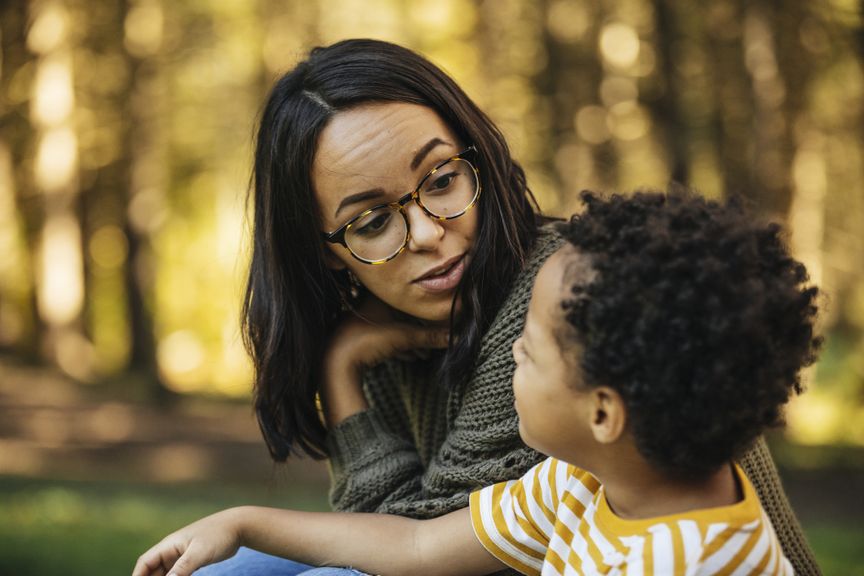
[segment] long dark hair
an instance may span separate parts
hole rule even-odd
[[[319,216],[310,179],[319,134],[334,114],[368,102],[400,101],[426,106],[437,112],[460,139],[477,147],[483,192],[479,201],[479,224],[472,259],[460,285],[461,311],[451,315],[451,342],[442,363],[442,385],[451,386],[471,370],[481,339],[506,295],[506,289],[521,268],[536,234],[536,202],[527,187],[523,170],[512,159],[503,135],[450,77],[426,59],[406,48],[380,41],[355,39],[313,49],[309,57],[275,83],[261,116],[257,136],[251,194],[254,201],[253,250],[243,306],[243,336],[255,368],[255,411],[273,460],[283,461],[293,452],[303,452],[317,458],[326,456],[326,430],[320,419],[316,402],[325,347],[338,320],[345,287],[344,275],[325,266],[325,249],[318,226]]]

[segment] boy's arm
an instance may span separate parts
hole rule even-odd
[[[139,558],[132,576],[148,576],[152,575],[189,576],[201,566],[228,558],[242,545],[264,552],[315,565],[352,566],[371,574],[462,575],[483,575],[502,569],[504,565],[483,548],[473,532],[468,508],[432,520],[415,520],[397,516],[377,514],[301,512],[259,507],[241,507],[227,510],[205,518],[170,535]]]

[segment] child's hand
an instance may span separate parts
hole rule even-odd
[[[169,535],[156,545],[140,556],[131,576],[189,576],[200,567],[229,558],[235,554],[240,545],[239,510],[229,509],[204,518]]]

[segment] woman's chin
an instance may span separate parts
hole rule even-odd
[[[451,315],[451,310],[453,307],[453,301],[449,299],[442,299],[433,303],[427,303],[408,314],[413,316],[427,325],[442,326],[449,326]],[[457,315],[461,309],[458,297],[455,306],[455,312]]]

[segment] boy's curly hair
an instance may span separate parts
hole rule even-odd
[[[801,393],[799,369],[814,362],[822,340],[814,335],[817,288],[804,286],[808,279],[805,267],[789,255],[777,224],[762,224],[747,215],[738,202],[711,202],[680,189],[667,193],[641,192],[629,197],[615,195],[605,200],[588,191],[580,194],[586,210],[572,218],[564,235],[577,249],[589,255],[597,275],[589,284],[572,286],[573,298],[563,302],[566,317],[584,350],[581,363],[588,386],[608,385],[618,391],[626,404],[630,429],[640,453],[659,468],[679,476],[701,477],[743,452],[764,428],[782,423],[781,408],[792,392]]]

